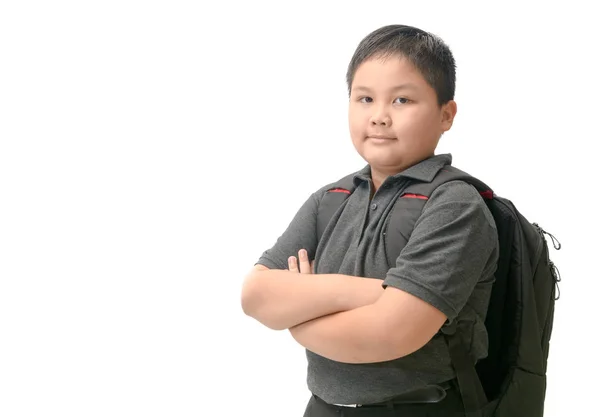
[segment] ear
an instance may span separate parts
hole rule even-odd
[[[442,105],[441,114],[441,124],[442,132],[448,131],[452,126],[454,118],[457,112],[457,104],[453,99]]]

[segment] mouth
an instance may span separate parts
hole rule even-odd
[[[368,140],[370,140],[377,143],[381,143],[388,142],[396,140],[396,138],[395,137],[379,135],[370,135],[365,138]]]

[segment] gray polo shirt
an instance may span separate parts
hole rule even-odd
[[[399,190],[415,179],[423,181],[431,181],[440,167],[452,161],[450,153],[431,157],[386,180],[371,199],[372,184],[369,165],[355,173],[354,180],[357,187],[339,214],[325,230],[321,240],[317,243],[316,218],[319,203],[330,184],[313,193],[303,205],[273,247],[263,253],[257,263],[273,269],[287,269],[287,259],[303,248],[307,250],[310,259],[315,259],[315,272],[319,274],[334,273],[373,278],[382,280],[382,285],[395,287],[417,296],[442,311],[450,321],[457,320],[468,330],[465,338],[472,355],[479,359],[487,355],[487,335],[484,323],[498,255],[498,239],[494,219],[475,187],[456,180],[442,185],[430,196],[407,244],[392,267],[387,263],[383,236],[390,212]],[[407,356],[389,361],[364,364],[351,364],[334,361],[307,350],[308,367],[307,380],[310,391],[330,403],[350,404],[379,402],[429,383],[439,383],[455,377],[443,335],[439,333],[421,349]]]

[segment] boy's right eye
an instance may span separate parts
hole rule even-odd
[[[371,103],[373,101],[371,97],[361,97],[360,99],[359,97],[359,102],[364,103]]]

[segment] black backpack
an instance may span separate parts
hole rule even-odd
[[[475,363],[461,339],[461,330],[456,325],[443,327],[467,416],[476,417],[543,417],[546,386],[546,373],[550,339],[553,326],[555,301],[559,296],[558,284],[560,276],[550,257],[545,235],[550,236],[556,250],[560,249],[560,243],[536,223],[530,223],[515,207],[511,201],[498,196],[483,182],[452,166],[447,165],[440,169],[431,182],[411,181],[394,204],[384,235],[388,265],[393,266],[402,249],[406,244],[428,198],[438,186],[449,181],[462,180],[472,185],[480,192],[495,219],[499,240],[499,259],[485,324],[489,339],[489,349],[487,357]],[[332,217],[354,190],[353,173],[336,182],[324,195],[320,203],[317,218],[317,232],[319,240]]]

